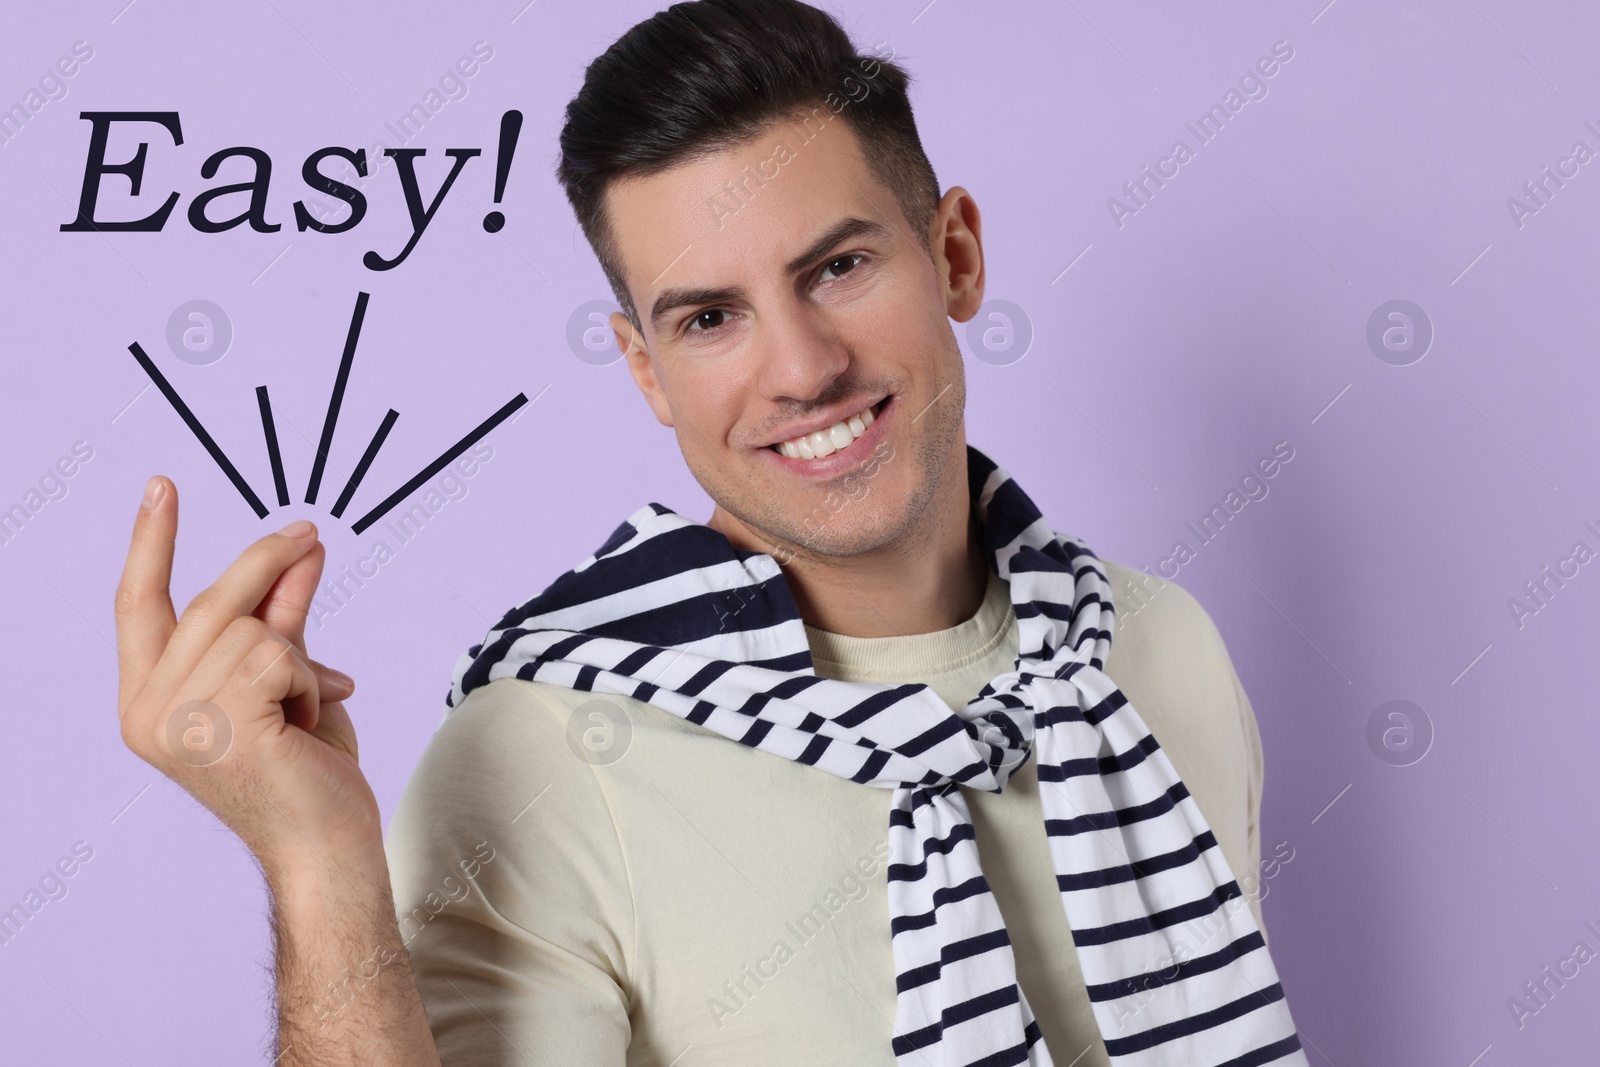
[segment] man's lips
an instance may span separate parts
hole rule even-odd
[[[796,422],[786,427],[765,442],[765,447],[779,448],[786,443],[798,443],[801,439],[810,438],[820,446],[820,451],[829,451],[825,438],[816,437],[842,425],[847,426],[852,418],[867,418],[866,412],[871,412],[874,417],[885,396],[879,396],[871,399],[860,398],[834,405],[805,420]],[[850,442],[841,436],[832,446],[833,450],[844,447]],[[850,438],[860,435],[852,432]]]
[[[814,447],[812,459],[796,451],[785,454],[779,448],[793,444],[793,438],[778,445],[758,449],[787,471],[811,478],[826,479],[846,472],[861,462],[886,435],[898,409],[897,397],[892,394],[864,410],[872,413],[871,421],[859,420],[863,432],[857,434],[847,420],[837,420],[825,427],[814,430],[812,435],[827,434],[823,446],[834,445],[832,452],[817,459]],[[840,422],[845,422],[845,432],[851,437],[842,448],[835,443],[841,438],[837,428]]]

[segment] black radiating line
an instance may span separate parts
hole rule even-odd
[[[138,343],[129,344],[129,350],[203,446],[260,518],[266,518],[268,510],[204,427]]]
[[[308,504],[315,504],[327,457],[332,442],[343,397],[369,298],[369,293],[359,291],[343,353],[331,396],[305,499]]]
[[[520,393],[492,415],[380,504],[357,521],[352,528],[355,534],[361,533],[493,429],[528,401],[525,393]]]
[[[266,443],[279,506],[287,506],[290,502],[280,451],[269,399],[267,387],[263,385],[256,390]]]
[[[378,428],[345,486],[332,510],[332,515],[336,518],[340,518],[354,493],[361,482],[398,417],[398,412],[390,408],[387,414]]]

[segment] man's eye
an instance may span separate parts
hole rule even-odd
[[[715,329],[726,321],[726,313],[719,309],[710,309],[698,313],[689,320],[688,329],[692,331],[707,331]]]
[[[829,277],[830,272],[834,277],[847,273],[858,265],[864,257],[853,253],[837,257],[824,265],[824,269],[819,276],[819,281],[834,280]]]

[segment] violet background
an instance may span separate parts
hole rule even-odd
[[[1313,1064],[1504,1065],[1588,1059],[1600,981],[1585,968],[1519,1031],[1506,1002],[1600,924],[1600,862],[1593,847],[1600,566],[1587,566],[1519,629],[1506,602],[1581,539],[1600,549],[1593,364],[1600,163],[1589,164],[1520,228],[1506,202],[1600,123],[1596,10],[1580,3],[1473,0],[980,4],[972,0],[854,0],[837,6],[864,48],[881,41],[912,69],[921,133],[943,185],[964,184],[983,207],[990,296],[1022,307],[1035,334],[1027,356],[1006,366],[968,358],[968,436],[1012,471],[1055,523],[1108,558],[1150,570],[1277,440],[1290,441],[1295,459],[1176,578],[1215,618],[1253,702],[1267,753],[1262,854],[1291,845],[1264,903],[1275,958]],[[0,553],[7,742],[0,750],[0,906],[10,906],[80,839],[95,856],[0,952],[0,1028],[8,1061],[35,1064],[264,1063],[271,947],[254,863],[219,822],[123,747],[115,722],[111,598],[142,485],[156,471],[176,479],[184,507],[174,587],[180,606],[255,537],[301,515],[319,522],[332,571],[369,553],[380,530],[353,535],[349,523],[519,390],[539,400],[489,437],[495,459],[310,639],[314,655],[355,675],[363,764],[388,815],[440,717],[454,659],[494,618],[591,552],[624,516],[650,499],[703,519],[710,506],[622,368],[582,362],[566,341],[573,309],[610,294],[551,174],[562,111],[588,61],[653,3],[205,4],[11,4],[0,39],[0,106],[18,100],[77,40],[95,55],[0,151],[0,509],[15,504],[78,439],[95,455]],[[368,248],[392,255],[409,233],[393,167],[370,180],[367,220],[338,237],[293,230],[301,161],[323,145],[370,146],[479,39],[495,54],[415,140],[424,190],[438,189],[445,147],[480,147],[406,264],[378,274],[360,264]],[[127,353],[141,342],[269,505],[272,491],[253,388],[270,386],[292,495],[300,500],[356,292],[373,294],[320,501],[253,515]],[[164,233],[59,233],[76,209],[92,110],[179,110],[185,145],[146,125],[113,136],[110,161],[150,142],[142,197],[107,177],[100,217],[142,217],[173,189],[183,196]],[[1158,157],[1280,39],[1295,55],[1228,127],[1119,230],[1105,202]],[[196,234],[183,217],[193,196],[248,168],[199,179],[206,155],[241,143],[266,149],[275,164],[268,213],[279,233]],[[228,355],[207,367],[179,362],[163,340],[171,310],[195,297],[222,305],[236,332]],[[1426,358],[1403,368],[1378,360],[1364,339],[1369,314],[1396,297],[1419,303],[1437,332]],[[1420,704],[1435,734],[1422,761],[1395,768],[1368,748],[1368,716],[1393,698]],[[484,233],[501,112],[527,116],[495,236]],[[401,418],[343,522],[327,511],[385,410]]]

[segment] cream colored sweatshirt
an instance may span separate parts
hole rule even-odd
[[[884,877],[890,790],[866,787],[737,743],[645,703],[505,678],[476,690],[444,721],[421,758],[392,820],[387,841],[397,912],[444,1067],[502,1065],[727,1067],[895,1064],[890,1037],[897,1002]],[[1253,713],[1212,619],[1182,587],[1104,560],[1120,616],[1105,669],[1151,728],[1201,809],[1257,915],[1262,754]],[[999,795],[966,789],[983,866],[1014,943],[1019,982],[1058,1066],[1106,1067],[1105,1057],[1048,857],[1034,760],[1030,756]],[[1007,586],[994,575],[977,615],[947,630],[905,637],[853,638],[806,628],[818,674],[855,681],[925,682],[956,708],[1013,665],[1019,638]],[[609,701],[600,717],[582,705]]]

